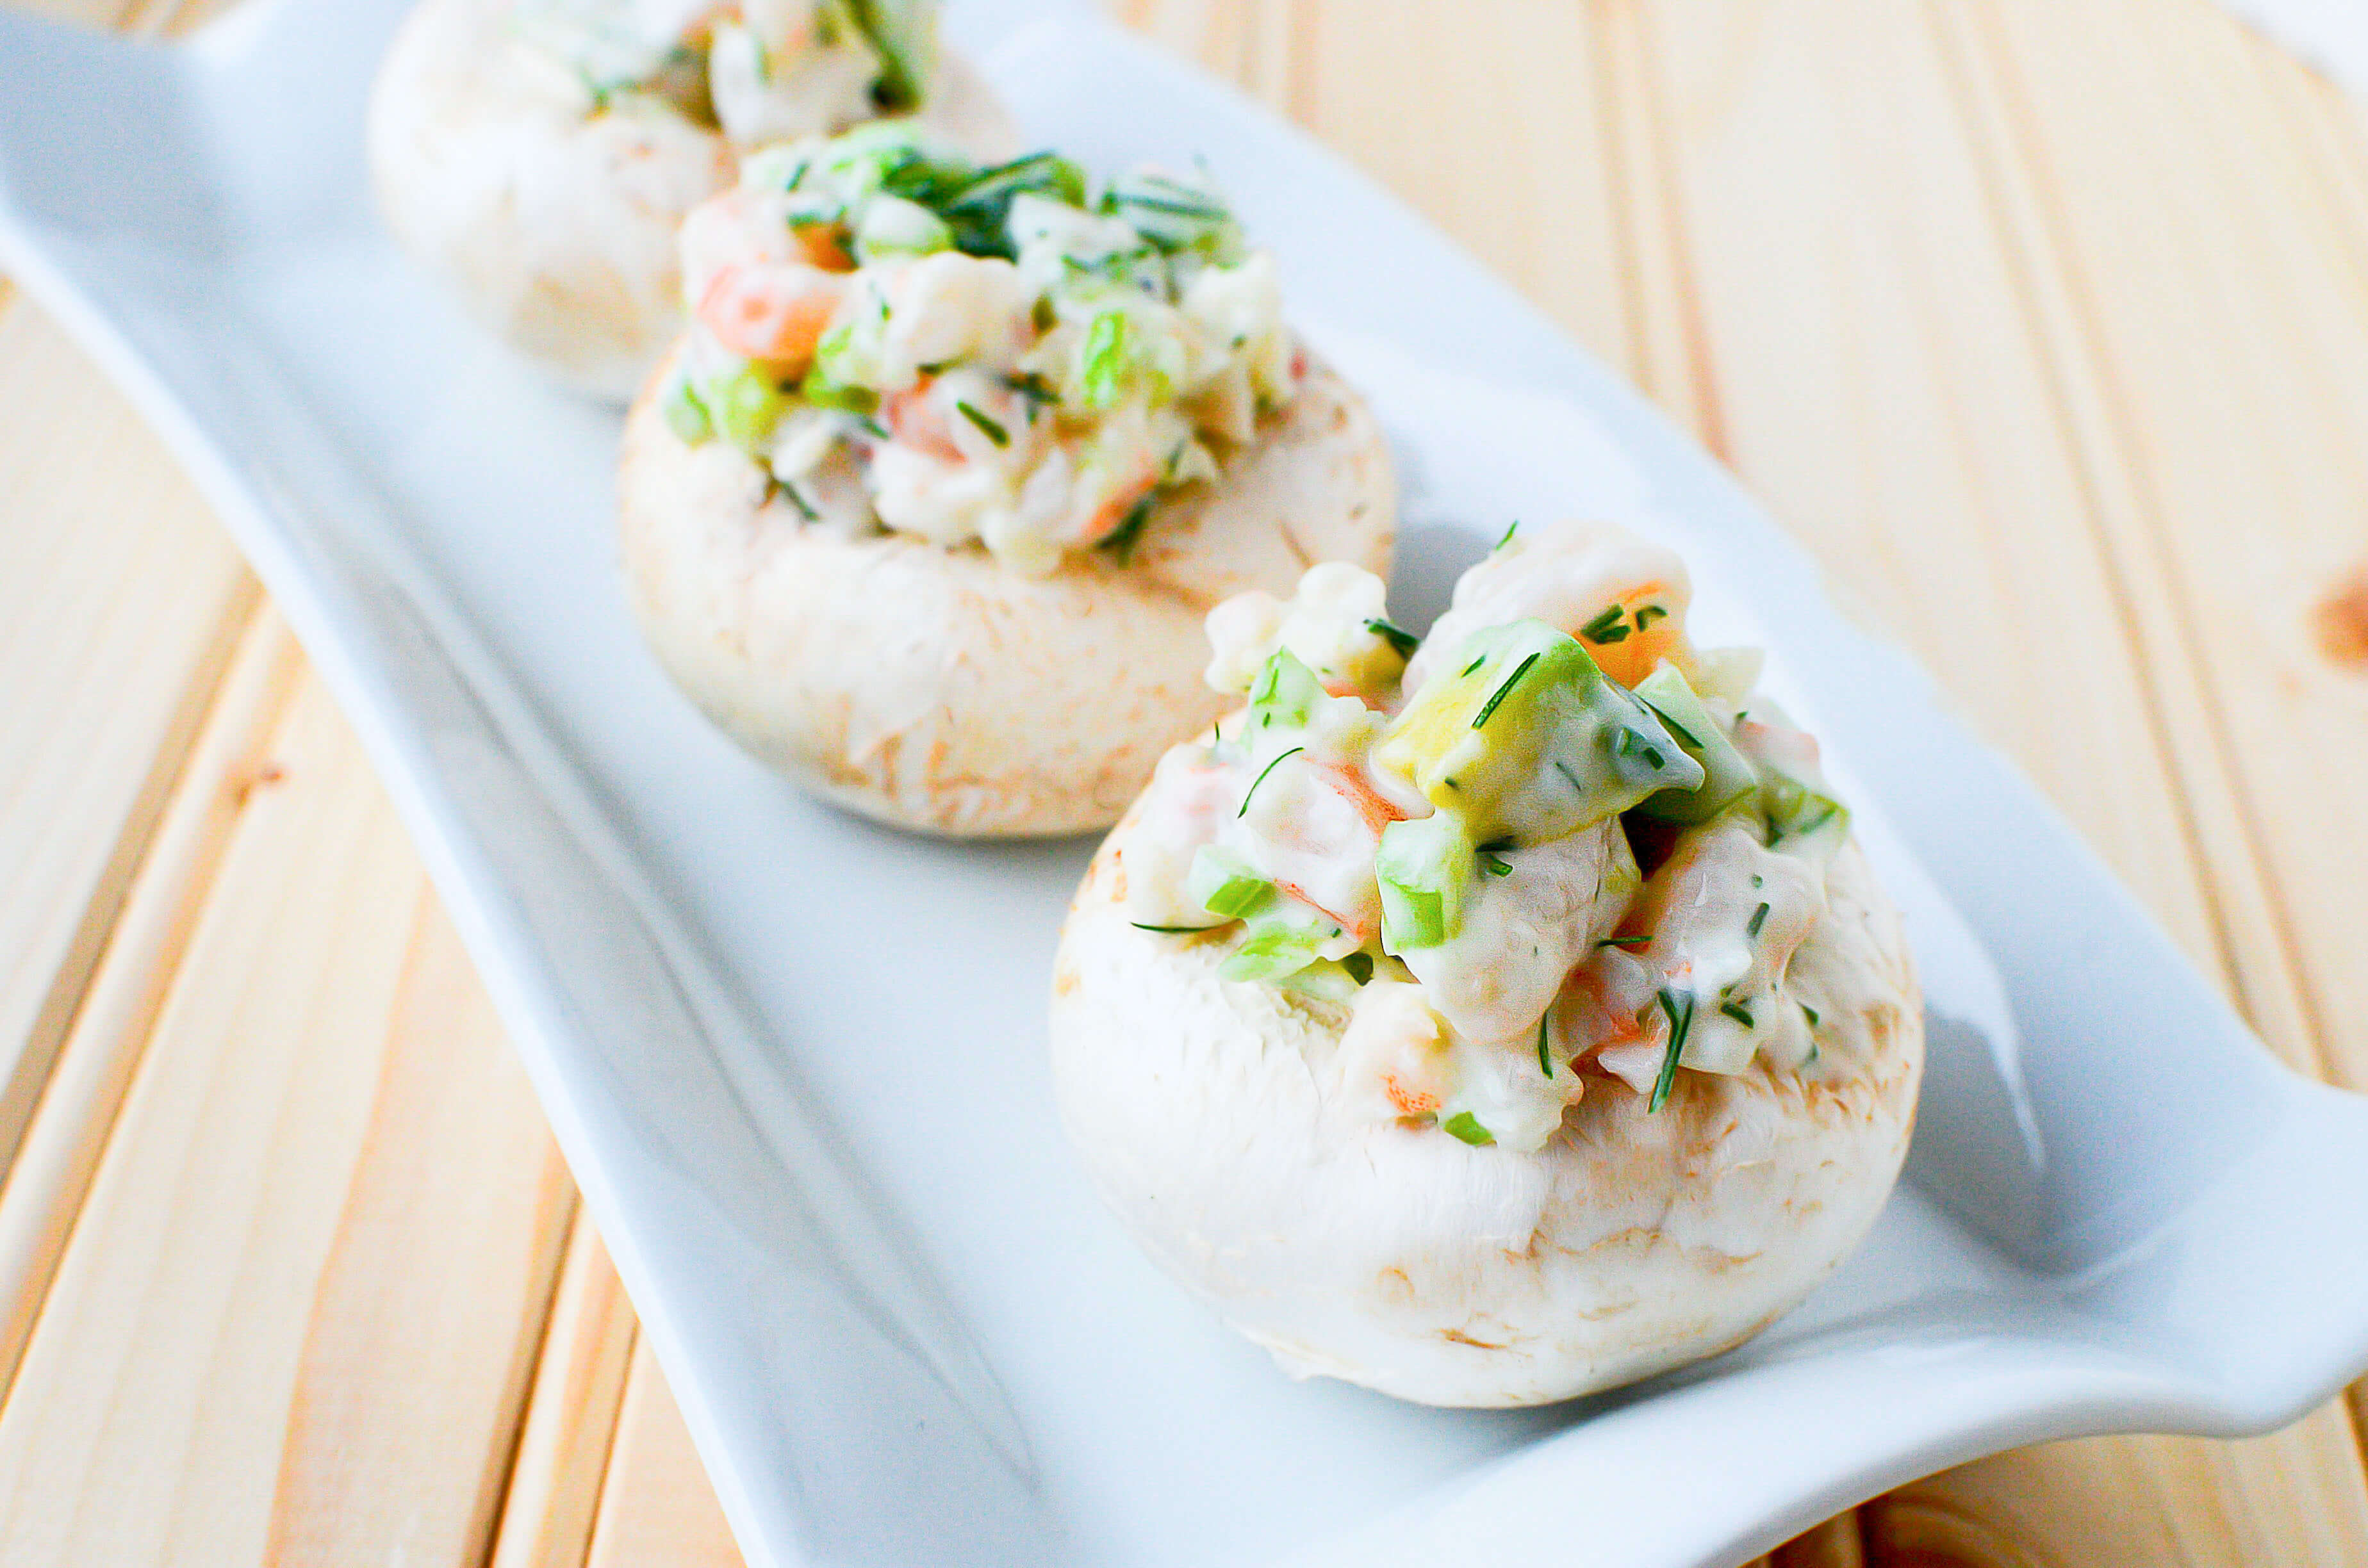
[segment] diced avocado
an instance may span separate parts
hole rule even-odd
[[[1326,694],[1316,675],[1287,649],[1278,649],[1268,660],[1250,689],[1247,720],[1249,735],[1278,727],[1295,729],[1306,726]]]
[[[1679,745],[1651,710],[1607,677],[1578,642],[1542,620],[1522,620],[1476,632],[1423,687],[1395,722],[1373,755],[1377,762],[1407,777],[1438,808],[1460,812],[1467,829],[1483,841],[1507,835],[1526,843],[1546,842],[1600,822],[1661,790],[1697,790],[1704,782],[1704,769]]]
[[[1439,946],[1453,938],[1462,928],[1463,903],[1477,853],[1458,814],[1443,809],[1429,817],[1392,823],[1382,834],[1375,868],[1382,900],[1383,948],[1393,953]]]
[[[1242,856],[1219,845],[1204,845],[1196,851],[1186,878],[1185,895],[1221,918],[1233,919],[1246,917],[1271,902],[1276,891],[1272,883],[1258,874]]]
[[[1654,711],[1685,753],[1703,767],[1706,777],[1701,788],[1691,791],[1665,790],[1649,797],[1638,808],[1647,815],[1684,824],[1704,822],[1735,805],[1757,787],[1759,776],[1734,744],[1724,724],[1707,710],[1685,677],[1673,664],[1664,659],[1634,689],[1634,695]]]

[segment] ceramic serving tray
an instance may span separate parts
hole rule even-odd
[[[1726,1564],[1907,1477],[2014,1443],[2121,1428],[2254,1431],[2294,1417],[2368,1364],[2368,1106],[2280,1069],[2022,779],[1947,719],[1923,675],[1836,616],[1811,565],[1717,467],[1474,263],[1305,139],[1083,10],[1009,0],[955,6],[949,24],[1031,134],[1102,167],[1202,155],[1282,262],[1309,335],[1370,392],[1397,450],[1408,502],[1395,604],[1417,623],[1512,518],[1605,511],[1670,539],[1696,565],[1706,638],[1766,640],[1784,694],[1825,733],[1926,973],[1932,1059],[1909,1176],[1861,1253],[1803,1307],[1744,1349],[1618,1394],[1529,1413],[1433,1412],[1329,1382],[1292,1383],[1150,1268],[1093,1200],[1055,1126],[1042,1037],[1059,917],[1091,846],[958,846],[891,834],[810,803],[745,758],[673,694],[631,629],[611,548],[614,414],[546,391],[407,267],[371,216],[360,149],[364,92],[402,0],[254,0],[183,47],[149,48],[0,14],[0,256],[135,396],[235,531],[367,741],[500,1006],[752,1563],[838,1565],[1399,1563]]]

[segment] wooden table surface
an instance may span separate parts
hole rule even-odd
[[[1978,730],[2016,756],[2287,1061],[2354,1087],[2368,1082],[2368,142],[2351,107],[2198,0],[1136,0],[1129,19],[1309,128],[1462,239],[1729,460],[1824,562],[1849,607],[1917,651]],[[699,1565],[738,1561],[673,1405],[467,959],[346,724],[228,540],[156,441],[44,314],[0,284],[0,1564]],[[2026,1450],[1920,1481],[1778,1552],[1796,1564],[2368,1565],[2359,1391],[2259,1441],[2106,1438]],[[49,8],[129,28],[186,26],[171,1],[48,0]]]

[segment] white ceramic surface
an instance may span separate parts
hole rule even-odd
[[[135,395],[238,534],[370,746],[509,1024],[754,1564],[1728,1563],[1911,1474],[2024,1440],[2138,1426],[2235,1434],[2290,1419],[2368,1364],[2368,1106],[2282,1071],[2021,779],[1953,725],[1919,672],[1836,618],[1810,565],[1719,470],[1502,286],[1319,148],[1084,11],[1006,0],[958,5],[952,26],[1034,135],[1106,165],[1201,153],[1274,245],[1317,337],[1372,392],[1405,460],[1410,494],[1402,600],[1422,619],[1508,515],[1633,509],[1695,556],[1713,626],[1766,632],[1790,690],[1829,738],[1911,925],[1931,991],[1932,1063],[1910,1176],[1866,1249],[1806,1305],[1747,1348],[1630,1392],[1536,1413],[1429,1412],[1332,1383],[1292,1384],[1154,1273],[1094,1203],[1057,1133],[1042,1059],[1043,990],[1061,909],[1090,846],[957,847],[892,835],[808,803],[746,760],[673,695],[632,633],[611,556],[610,415],[546,392],[405,267],[370,214],[359,145],[364,87],[401,0],[255,0],[184,48],[144,48],[0,14],[0,256]]]

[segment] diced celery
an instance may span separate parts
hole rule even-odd
[[[1802,778],[1773,766],[1762,767],[1759,804],[1769,832],[1769,847],[1794,854],[1828,855],[1847,837],[1850,823],[1850,811],[1829,793],[1822,782]]]
[[[1477,1147],[1491,1145],[1496,1142],[1493,1134],[1476,1118],[1473,1113],[1467,1110],[1456,1113],[1439,1123],[1441,1130],[1468,1144]]]
[[[800,385],[799,396],[814,406],[863,415],[873,413],[879,403],[878,392],[852,379],[857,360],[851,326],[843,324],[827,331],[818,342],[814,360]]]
[[[1458,814],[1443,810],[1429,817],[1392,823],[1382,834],[1375,867],[1382,902],[1383,946],[1392,954],[1439,946],[1453,938],[1462,928],[1463,903],[1477,853]]]
[[[1216,845],[1205,845],[1196,851],[1186,879],[1185,894],[1211,912],[1225,919],[1244,918],[1269,903],[1276,892],[1272,883],[1262,877],[1238,853]]]
[[[1252,736],[1278,726],[1295,730],[1307,724],[1326,694],[1316,675],[1287,649],[1278,649],[1268,660],[1250,689],[1247,733]]]
[[[702,391],[702,398],[717,433],[736,447],[752,454],[763,449],[790,402],[789,394],[755,364],[744,364],[731,375],[709,381]]]
[[[1748,795],[1759,784],[1759,774],[1736,748],[1725,727],[1703,705],[1680,671],[1666,659],[1634,688],[1634,695],[1656,713],[1684,752],[1704,768],[1705,783],[1694,790],[1665,790],[1647,798],[1638,808],[1647,815],[1681,824],[1700,823],[1720,814]]]
[[[1220,964],[1219,975],[1225,980],[1278,982],[1293,975],[1319,960],[1321,947],[1340,935],[1338,927],[1312,920],[1307,914],[1278,908],[1268,911],[1252,924],[1244,942]]]
[[[1127,312],[1114,309],[1101,311],[1091,319],[1081,351],[1080,382],[1083,401],[1091,409],[1104,412],[1115,406],[1124,396],[1134,357],[1134,331]]]
[[[662,409],[667,424],[677,437],[687,445],[697,445],[712,439],[714,433],[712,421],[695,387],[688,378],[679,378],[673,381],[663,395]]]

